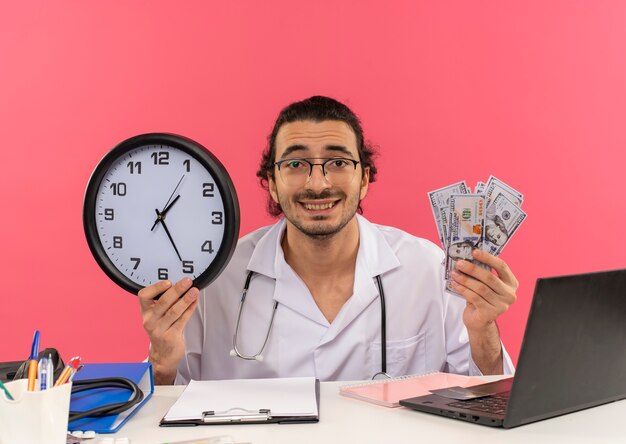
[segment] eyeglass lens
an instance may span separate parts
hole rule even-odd
[[[320,159],[308,159],[299,158],[295,159],[288,159],[277,163],[280,176],[286,185],[291,186],[301,185],[307,182],[312,174],[313,166],[320,166],[325,176],[327,181],[335,185],[344,185],[350,182],[354,177],[358,162],[351,159],[338,158]],[[312,162],[312,160],[319,160],[322,162]]]

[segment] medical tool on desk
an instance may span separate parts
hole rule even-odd
[[[245,282],[240,301],[237,319],[235,329],[233,336],[233,348],[230,352],[230,356],[240,358],[246,360],[250,360],[263,361],[263,352],[267,344],[274,320],[276,311],[278,305],[278,301],[274,301],[271,318],[267,330],[264,341],[259,351],[252,355],[245,355],[240,352],[237,346],[240,323],[244,305],[247,295],[252,277],[255,275],[255,271],[249,271]],[[381,305],[381,371],[375,374],[372,379],[380,377],[390,378],[386,371],[386,308],[384,292],[380,275],[376,275],[375,278],[378,289]]]

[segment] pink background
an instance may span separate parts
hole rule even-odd
[[[2,140],[0,202],[1,290],[0,360],[26,359],[35,327],[41,330],[43,346],[56,346],[66,358],[79,354],[87,361],[138,361],[146,357],[148,342],[143,330],[136,298],[115,286],[96,265],[86,245],[81,219],[84,188],[94,167],[107,150],[128,137],[145,132],[172,132],[186,135],[209,147],[229,169],[239,193],[242,214],[241,235],[272,221],[264,212],[265,195],[254,176],[267,135],[281,106],[314,94],[331,95],[349,104],[362,118],[367,138],[380,147],[380,174],[364,205],[367,218],[436,241],[436,231],[426,192],[465,178],[471,186],[493,174],[525,193],[528,218],[502,255],[521,280],[518,302],[499,321],[503,338],[516,361],[536,277],[624,267],[624,174],[626,134],[626,3],[621,1],[405,1],[383,2],[365,1],[141,1],[111,2],[57,0],[51,1],[5,2],[0,11],[0,125]]]

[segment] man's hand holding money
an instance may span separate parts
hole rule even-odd
[[[500,338],[495,321],[503,313],[517,300],[516,291],[519,285],[518,281],[506,263],[501,259],[476,248],[473,252],[473,259],[490,267],[493,271],[464,260],[457,261],[455,270],[450,271],[451,283],[453,290],[467,301],[463,316],[463,321],[468,331],[473,360],[484,374],[502,374],[502,356]]]
[[[474,195],[464,181],[430,192],[429,197],[442,246],[446,255],[444,266],[447,289],[466,299],[466,307],[463,314],[463,320],[468,332],[473,361],[484,374],[502,374],[502,348],[495,320],[515,302],[518,282],[506,263],[497,257],[527,216],[521,207],[524,195],[493,176],[486,183],[477,183]]]
[[[516,299],[516,291],[519,285],[518,281],[506,263],[502,259],[477,249],[473,251],[473,259],[489,266],[496,273],[467,261],[463,260],[456,262],[456,269],[451,272],[452,281],[451,285],[457,293],[466,299],[467,303],[463,319],[468,330],[479,330],[494,322],[500,314],[504,313]]]

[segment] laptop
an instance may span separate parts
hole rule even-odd
[[[490,426],[510,428],[626,398],[626,269],[611,271],[538,279],[536,285],[517,366],[515,377],[473,387],[465,393],[459,388],[458,396],[450,397],[456,390],[450,389],[441,393],[400,400],[401,405],[416,410]]]

